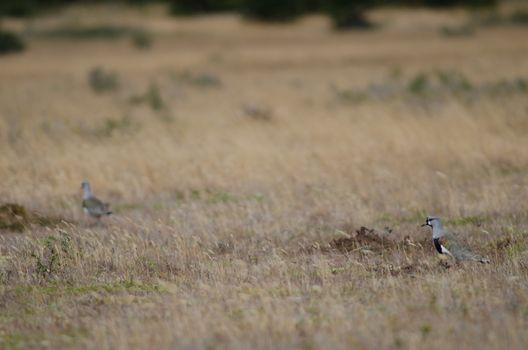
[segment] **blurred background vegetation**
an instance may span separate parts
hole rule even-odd
[[[353,14],[354,16],[370,8],[380,6],[422,6],[441,7],[462,6],[479,7],[496,5],[497,0],[374,0],[248,0],[102,0],[98,1],[76,0],[1,0],[0,5],[0,14],[11,16],[31,16],[57,7],[74,3],[119,2],[137,5],[144,5],[150,3],[170,3],[171,11],[175,14],[182,15],[199,14],[230,11],[239,12],[249,17],[265,21],[281,21],[293,19],[305,13],[322,12],[328,13],[338,22],[348,15]]]
[[[163,3],[167,5],[170,12],[176,16],[192,16],[225,12],[232,12],[241,14],[245,19],[267,22],[286,22],[294,20],[303,15],[315,13],[326,14],[332,19],[334,27],[339,30],[369,28],[374,27],[366,15],[369,10],[385,6],[396,7],[423,7],[446,8],[458,7],[473,9],[494,9],[500,0],[355,0],[213,0],[97,0],[93,1],[83,0],[1,0],[0,5],[0,54],[5,53],[22,51],[25,46],[23,39],[18,35],[2,28],[1,17],[29,17],[51,12],[61,7],[77,3],[122,3],[137,6],[142,6],[154,3]],[[149,44],[145,39],[144,33],[137,33],[133,36],[140,46],[148,48]],[[520,19],[525,20],[528,16],[521,13]],[[455,36],[461,30],[456,29]]]

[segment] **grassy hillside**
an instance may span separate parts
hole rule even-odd
[[[528,179],[528,46],[526,26],[479,26],[462,35],[448,35],[443,28],[458,28],[471,19],[463,12],[386,10],[372,14],[380,29],[366,32],[334,33],[328,20],[313,16],[287,26],[251,24],[231,15],[175,20],[156,7],[141,10],[112,7],[76,7],[32,20],[5,20],[4,26],[25,33],[29,48],[21,54],[0,56],[0,203],[19,203],[24,211],[0,210],[0,223],[20,223],[0,232],[0,348],[80,348],[117,349],[140,348],[280,348],[523,349],[528,341]],[[465,264],[458,266],[439,258],[432,246],[429,229],[419,227],[427,214],[440,215],[493,263],[488,266]],[[96,195],[110,202],[115,215],[97,225],[83,217],[80,207],[80,183],[88,178]],[[375,234],[360,230],[361,226],[376,229]]]

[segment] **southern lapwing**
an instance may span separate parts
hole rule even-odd
[[[94,196],[92,194],[90,185],[88,181],[83,181],[81,187],[83,191],[83,196],[82,207],[85,214],[94,218],[99,219],[103,216],[107,216],[113,213],[109,209],[109,203],[104,203],[100,200]]]
[[[443,227],[440,218],[431,216],[426,217],[426,223],[421,226],[428,226],[432,228],[432,236],[434,245],[438,253],[448,255],[455,259],[456,263],[463,261],[477,261],[481,263],[490,263],[490,260],[472,252],[466,244],[447,232]]]

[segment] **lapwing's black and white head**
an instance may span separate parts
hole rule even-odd
[[[439,217],[431,216],[427,216],[426,218],[426,222],[420,226],[425,226],[434,227],[433,225],[437,224],[435,223],[440,223],[440,219]]]
[[[423,226],[421,227],[428,226],[432,228],[433,238],[438,238],[444,235],[445,233],[443,229],[441,221],[439,217],[433,216],[428,216],[425,223],[420,226]]]

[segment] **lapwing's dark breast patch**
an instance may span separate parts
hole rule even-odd
[[[447,242],[447,239],[444,237],[439,237],[441,238],[437,238],[433,239],[434,245],[439,254],[444,254],[444,252],[442,250],[442,246],[446,246]]]

